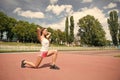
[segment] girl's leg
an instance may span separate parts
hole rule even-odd
[[[50,65],[55,65],[58,53],[58,51],[56,50],[50,50],[49,52],[48,50],[48,54],[47,57],[52,56],[52,64]]]
[[[35,65],[33,62],[25,61],[24,60],[24,64],[29,65],[29,66],[34,68],[38,68],[43,58],[39,56],[38,55]]]

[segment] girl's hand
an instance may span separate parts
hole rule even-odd
[[[46,37],[49,39],[51,34],[52,33],[48,32]]]
[[[38,26],[37,29],[40,29]]]
[[[49,32],[46,34],[51,35],[51,33]]]

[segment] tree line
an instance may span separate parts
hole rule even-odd
[[[120,43],[120,23],[118,19],[118,15],[117,11],[111,11],[109,14],[109,18],[107,19],[108,25],[110,31],[111,39],[112,37],[112,42],[108,40],[106,40],[105,34],[106,34],[104,30],[102,25],[101,24],[98,20],[99,19],[95,19],[95,17],[90,15],[87,15],[79,19],[77,24],[79,28],[77,36],[77,37],[81,38],[76,42],[79,42],[81,46],[87,45],[88,46],[102,46],[111,45],[111,42],[114,46],[118,46]],[[34,43],[38,42],[37,38],[36,29],[38,27],[42,28],[42,26],[32,23],[30,23],[26,21],[17,20],[8,16],[2,12],[0,12],[0,40],[4,39],[3,38],[3,33],[6,32],[7,37],[7,41],[11,41],[18,40],[20,42],[34,42]],[[71,44],[75,43],[74,28],[74,17],[72,16],[68,17],[66,17],[65,24],[65,31],[61,31],[60,29],[55,30],[49,27],[48,28],[47,27],[48,31],[52,33],[51,39],[51,43],[56,44],[62,44],[66,43],[67,44]]]
[[[12,18],[8,16],[2,12],[0,12],[0,40],[3,40],[4,32],[6,32],[6,41],[16,41],[16,40],[20,42],[32,42],[36,43],[38,42],[37,37],[36,31],[37,27],[43,28],[42,27],[42,26],[32,23],[26,22],[28,21],[17,20],[14,18]],[[52,33],[51,42],[51,43],[58,44],[63,44],[64,41],[65,43],[65,37],[64,39],[65,35],[64,37],[65,33],[63,31],[59,30],[60,29],[55,30],[49,27],[46,29]]]
[[[94,16],[88,15],[80,19],[79,18],[78,24],[79,28],[78,33],[79,38],[80,36],[80,41],[81,45],[94,46],[102,46],[111,45],[116,46],[120,45],[120,22],[118,22],[118,15],[117,11],[114,10],[109,13],[109,18],[107,20],[110,33],[110,34],[112,38],[112,42],[111,42],[108,40],[106,40],[105,35],[106,34],[104,30],[103,31],[103,26],[101,24],[98,20],[99,19],[95,19]],[[106,27],[105,25],[104,27]]]

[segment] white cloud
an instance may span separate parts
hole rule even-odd
[[[72,7],[72,5],[59,5],[61,6],[57,5],[49,5],[46,9],[47,13],[48,12],[50,11],[56,15],[60,15],[61,13],[65,11],[66,13],[71,14],[69,13],[73,12]]]
[[[65,18],[64,18],[59,21],[60,22],[50,24],[42,23],[41,25],[43,26],[50,27],[57,30],[58,29],[62,30],[63,32],[65,29]]]
[[[19,14],[22,9],[20,8],[19,8],[17,8],[12,12],[17,13],[18,12]]]
[[[58,15],[63,11],[64,11],[65,6],[64,8],[64,6],[54,5],[49,5],[46,10],[47,11],[51,11],[55,14]]]
[[[102,7],[105,9],[107,9],[117,7],[117,4],[116,3],[112,3],[112,2],[106,6]]]
[[[88,3],[92,2],[92,0],[83,0],[82,3]]]
[[[16,13],[21,16],[28,18],[44,18],[45,17],[43,13],[41,12],[33,12],[30,10],[25,11],[20,8],[16,8],[13,12],[14,13]]]
[[[63,11],[64,13],[64,15],[67,14],[66,16],[67,16],[73,13],[72,7],[73,9],[72,5],[59,5],[55,4],[57,5],[48,5],[48,7],[46,9],[47,12],[51,12],[56,15],[59,17],[62,15],[60,15]],[[50,24],[45,24],[47,23],[40,24],[43,26],[45,26],[50,27],[54,29],[59,29],[63,31],[64,31],[65,27],[65,19],[67,18],[64,18],[66,17],[62,18],[59,22]],[[58,16],[58,15],[59,15],[60,16]]]
[[[83,8],[82,8],[80,12],[74,12],[73,15],[75,20],[73,21],[75,21],[75,25],[77,25],[78,20],[83,17],[87,15],[91,15],[95,17],[95,18],[99,20],[103,27],[106,33],[106,38],[110,40],[111,40],[111,36],[110,36],[107,22],[107,18],[106,18],[104,13],[102,12],[103,11],[96,7],[90,8],[85,8],[87,7]],[[77,31],[77,28],[74,30]]]
[[[50,0],[51,5],[52,4],[55,4],[59,1],[57,0]]]

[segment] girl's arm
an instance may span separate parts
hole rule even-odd
[[[49,31],[46,37],[48,40],[50,38],[51,34]]]
[[[37,27],[37,37],[40,42],[41,42],[41,31],[39,27]]]

